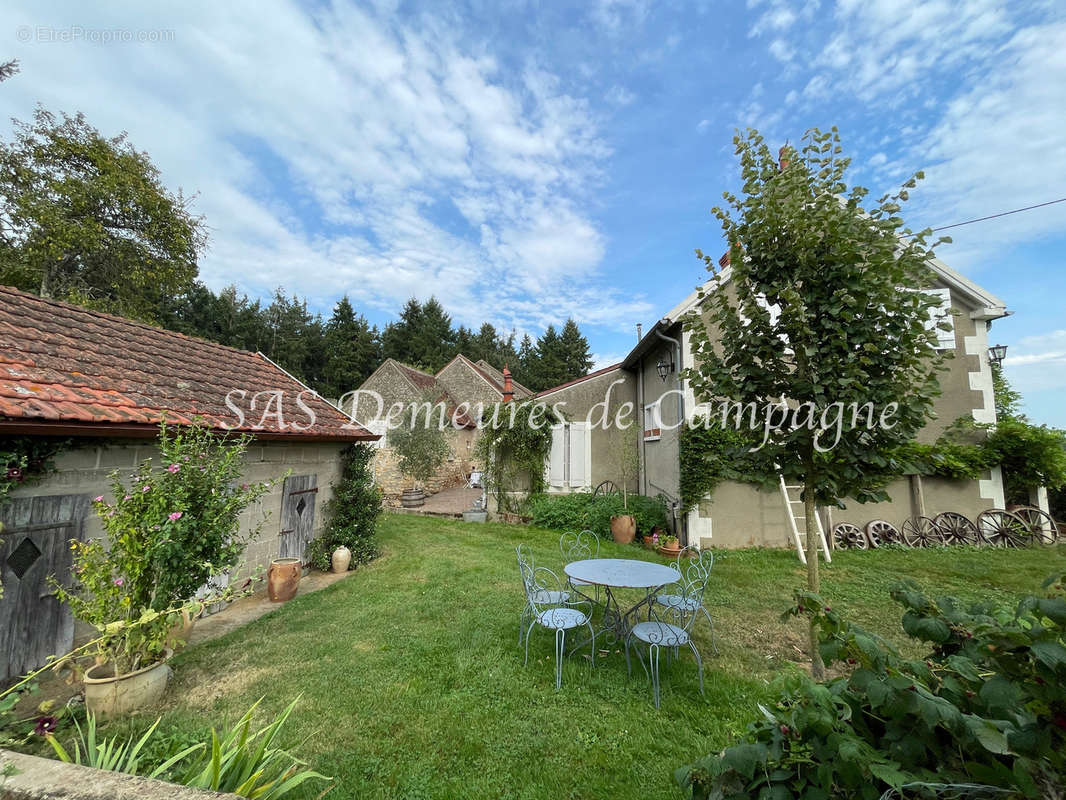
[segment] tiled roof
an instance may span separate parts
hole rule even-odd
[[[477,427],[475,421],[467,414],[458,411],[456,402],[443,386],[441,386],[434,376],[404,364],[394,359],[389,359],[414,386],[428,397],[435,396],[434,402],[444,402],[448,419],[454,419],[456,423],[462,427],[469,428]]]
[[[546,389],[537,393],[536,396],[540,397],[600,376],[623,367],[623,363],[620,362],[592,372],[588,374],[564,383],[557,386]]]
[[[211,427],[253,432],[262,438],[296,438],[323,442],[379,438],[358,425],[348,425],[348,417],[311,392],[266,357],[0,286],[0,432],[55,433],[66,435],[152,436],[165,413],[167,420],[184,425],[201,416]],[[263,412],[270,397],[263,394],[253,410],[252,398],[256,393],[282,391],[282,418]],[[314,413],[314,425],[296,401],[302,391],[303,404]],[[237,413],[227,406],[227,398],[246,415],[242,423]]]
[[[504,380],[502,372],[494,367],[485,360],[482,359],[474,363],[482,372],[487,373],[500,388],[502,392]],[[516,395],[523,396],[521,395],[530,396],[534,394],[530,389],[512,378],[512,386],[515,391]]]
[[[421,390],[433,390],[436,386],[436,380],[434,376],[394,360],[395,364],[416,387]]]

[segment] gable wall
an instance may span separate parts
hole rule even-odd
[[[467,402],[472,406],[480,402],[487,406],[502,401],[502,393],[493,389],[486,379],[473,370],[464,360],[456,358],[437,375],[436,379],[448,392],[457,403]]]

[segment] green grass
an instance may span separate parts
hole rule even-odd
[[[261,695],[265,712],[278,713],[300,692],[304,697],[284,732],[283,743],[318,770],[337,779],[328,798],[677,798],[673,769],[724,745],[750,721],[772,678],[802,661],[803,630],[800,622],[782,623],[778,617],[805,576],[793,552],[763,550],[725,551],[718,554],[707,601],[716,619],[720,656],[712,659],[704,622],[698,628],[697,644],[705,655],[706,698],[698,696],[695,665],[690,657],[663,667],[662,709],[654,710],[647,680],[639,665],[628,679],[622,655],[614,654],[592,669],[584,658],[567,659],[561,693],[554,690],[551,634],[534,630],[527,668],[517,643],[517,625],[523,601],[513,550],[519,543],[531,544],[537,563],[561,571],[557,533],[522,526],[471,524],[389,514],[380,526],[384,557],[327,589],[295,599],[274,612],[218,640],[193,647],[176,658],[165,721],[178,734],[197,734],[212,724],[232,723]],[[824,571],[825,596],[861,624],[902,644],[898,611],[886,591],[899,577],[909,574],[934,593],[1009,602],[1019,593],[1036,589],[1041,579],[1066,560],[1066,549],[1054,551],[935,550],[840,553]],[[643,550],[605,543],[600,555],[654,558]]]

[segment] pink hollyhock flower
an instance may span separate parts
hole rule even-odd
[[[174,512],[168,515],[168,519],[172,522],[179,520],[183,516],[183,512],[177,511],[179,512]]]
[[[102,495],[101,496],[97,496],[94,500],[94,502],[99,503],[103,502],[104,498]]]
[[[142,488],[142,493],[148,492],[150,490],[150,486],[146,484]]]
[[[121,587],[124,583],[124,579],[120,577],[121,578],[117,578],[113,581],[114,585]]]
[[[181,468],[180,464],[174,463],[167,468],[167,471],[173,474],[178,472]]]
[[[132,499],[132,496],[127,494],[128,495],[125,495],[123,499],[124,501],[128,501]]]

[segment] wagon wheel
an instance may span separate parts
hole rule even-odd
[[[924,516],[916,516],[905,520],[901,527],[901,533],[904,543],[912,547],[926,547],[943,543],[941,532],[932,519]]]
[[[607,495],[612,494],[618,494],[619,490],[614,482],[610,480],[604,480],[594,488],[593,496]]]
[[[1013,514],[1018,517],[1025,523],[1028,534],[1033,537],[1032,542],[1048,545],[1054,545],[1057,538],[1058,528],[1052,517],[1041,509],[1031,506],[1026,506],[1012,510]]]
[[[1014,513],[1001,509],[992,509],[982,512],[977,519],[978,528],[983,538],[992,545],[1003,547],[1024,547],[1031,543],[1033,538],[1025,521]]]
[[[956,512],[944,512],[934,517],[934,524],[941,532],[946,544],[979,544],[982,538],[976,525],[965,516]]]
[[[833,536],[834,546],[839,549],[867,549],[868,545],[867,539],[860,528],[852,523],[842,522],[835,526],[833,530]]]
[[[877,547],[888,544],[898,544],[901,540],[900,532],[889,522],[882,520],[874,520],[866,524],[866,535],[872,546]]]

